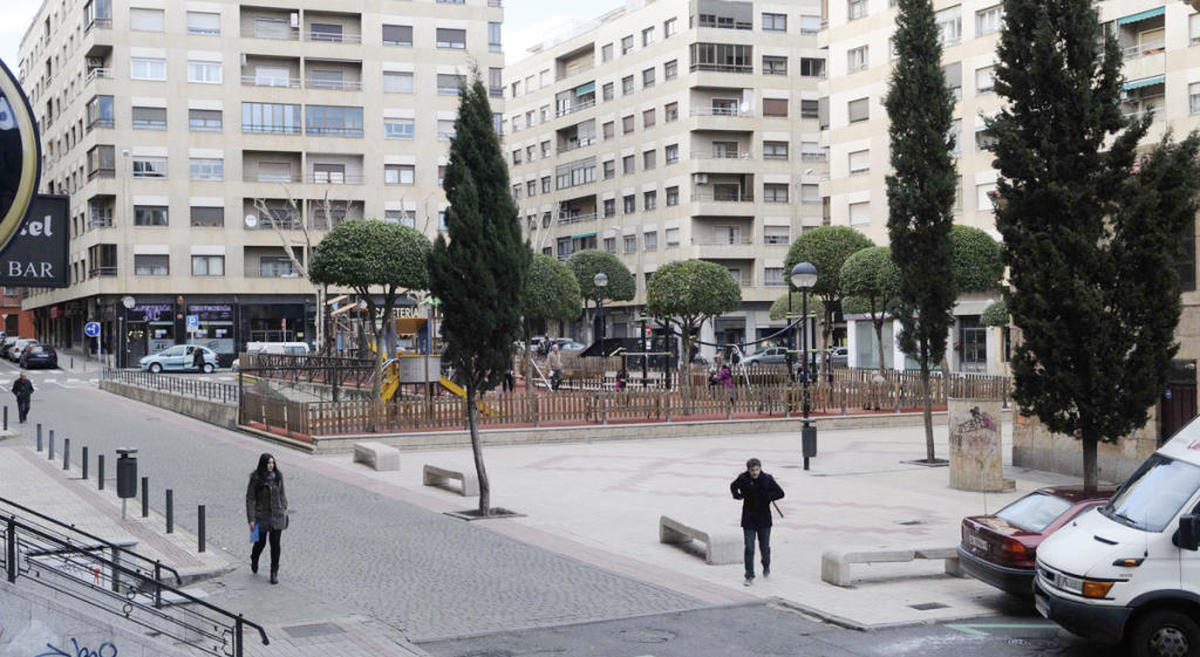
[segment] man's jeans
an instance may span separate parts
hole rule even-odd
[[[743,528],[744,536],[744,554],[745,576],[747,580],[755,577],[753,564],[755,551],[755,538],[757,537],[762,557],[762,564],[764,572],[770,570],[770,540],[771,526],[755,529]]]

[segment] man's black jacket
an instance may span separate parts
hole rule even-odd
[[[734,499],[743,499],[741,526],[746,529],[758,529],[772,526],[771,502],[784,497],[784,492],[771,475],[763,472],[756,478],[751,478],[748,472],[743,472],[731,483],[730,488]]]

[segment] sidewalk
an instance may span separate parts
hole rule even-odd
[[[1006,477],[1016,479],[1016,491],[1004,494],[967,493],[948,487],[948,468],[930,468],[902,463],[925,455],[923,428],[822,430],[818,455],[808,473],[802,470],[798,433],[604,442],[592,444],[489,446],[483,450],[492,486],[491,505],[517,511],[526,517],[480,522],[487,529],[717,604],[773,598],[827,620],[861,629],[990,615],[1012,607],[1009,596],[976,580],[947,577],[941,560],[854,566],[854,585],[843,589],[820,581],[820,556],[825,549],[951,547],[959,543],[962,517],[990,512],[1039,486],[1076,482],[1074,478],[1007,467]],[[773,575],[744,588],[741,565],[710,566],[690,552],[658,542],[658,517],[663,514],[706,530],[739,536],[740,503],[732,500],[727,487],[752,455],[760,458],[786,491],[772,533]],[[372,488],[443,513],[474,508],[477,499],[422,485],[423,464],[474,473],[470,450],[402,452],[400,472],[376,472],[344,455],[316,457],[345,476],[370,479]],[[938,456],[947,455],[947,427],[935,429]],[[1009,426],[1004,427],[1005,446],[1011,446]]]

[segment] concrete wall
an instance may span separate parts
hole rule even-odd
[[[100,612],[56,591],[41,586],[32,580],[21,578],[15,585],[0,579],[0,657],[28,657],[53,652],[50,645],[67,654],[131,657],[194,657],[194,653],[145,636],[142,628],[118,615]]]
[[[224,428],[237,429],[237,406],[172,394],[166,392],[141,388],[113,381],[106,380],[100,385],[103,390],[195,418]]]
[[[1036,417],[1022,417],[1014,405],[1013,410],[1013,466],[1023,467],[1069,475],[1082,476],[1082,447],[1080,441],[1066,435],[1051,433]],[[1156,409],[1151,409],[1150,418],[1145,426],[1115,443],[1101,443],[1098,448],[1099,476],[1100,480],[1116,483],[1125,481],[1142,462],[1158,448]]]

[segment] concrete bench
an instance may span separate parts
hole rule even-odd
[[[427,486],[436,486],[446,488],[453,491],[447,485],[452,478],[461,481],[461,488],[457,492],[464,496],[479,496],[479,483],[476,475],[458,471],[454,471],[427,464],[423,468],[423,484]]]
[[[849,586],[851,581],[850,570],[851,564],[890,563],[910,562],[919,559],[935,560],[939,559],[944,560],[944,572],[948,575],[963,577],[956,548],[951,547],[871,550],[867,549],[827,550],[822,554],[821,569],[821,577],[823,581],[837,586]]]
[[[703,531],[666,516],[660,516],[659,531],[660,543],[687,545],[693,540],[700,541],[704,546],[705,562],[710,565],[725,565],[743,563],[743,538],[732,533],[723,533],[718,535]]]
[[[367,464],[377,471],[395,471],[400,469],[400,451],[395,448],[376,442],[360,442],[353,445],[354,454],[353,459],[354,463],[362,462]]]

